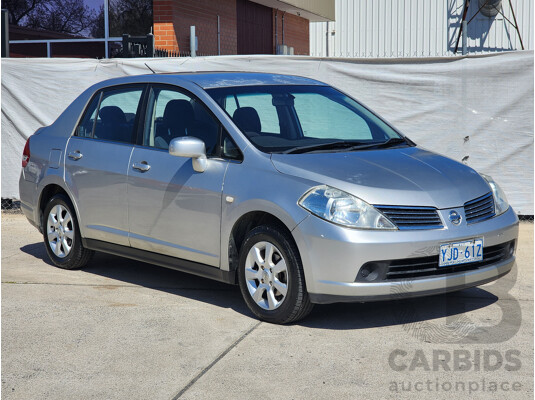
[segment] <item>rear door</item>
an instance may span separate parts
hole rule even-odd
[[[220,254],[220,233],[222,186],[228,161],[220,157],[219,135],[222,129],[219,122],[198,99],[192,95],[173,86],[163,86],[155,85],[148,95],[147,108],[142,138],[139,145],[134,148],[128,172],[128,207],[130,234],[130,242],[133,247],[218,267]],[[207,149],[208,167],[204,172],[200,173],[193,170],[191,158],[183,158],[170,155],[168,151],[169,142],[174,138],[181,136],[194,136],[204,141]]]
[[[137,131],[137,124],[144,92],[146,85],[126,85],[115,87],[98,92],[91,101],[74,135],[68,140],[65,165],[65,180],[72,192],[78,208],[81,230],[84,237],[128,246],[127,172]]]

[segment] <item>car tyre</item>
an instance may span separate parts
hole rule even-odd
[[[302,264],[297,247],[288,233],[275,227],[263,225],[252,229],[246,236],[240,250],[238,277],[241,293],[249,309],[259,318],[265,321],[278,324],[284,324],[294,322],[303,318],[311,312],[313,307],[307,292]]]
[[[44,242],[48,256],[55,266],[65,269],[75,269],[83,267],[87,264],[94,253],[94,251],[84,248],[82,241],[74,208],[69,198],[62,194],[57,194],[49,200],[43,214],[42,229]]]

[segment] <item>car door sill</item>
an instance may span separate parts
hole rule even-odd
[[[153,264],[172,269],[231,284],[236,284],[234,271],[225,271],[215,267],[195,262],[130,247],[93,239],[82,239],[84,247],[89,249],[116,255],[144,262]]]

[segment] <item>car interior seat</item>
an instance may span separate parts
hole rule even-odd
[[[194,114],[193,109],[189,101],[184,99],[175,99],[169,101],[166,105],[161,123],[156,128],[155,145],[166,143],[165,148],[167,148],[171,140],[177,137],[188,136],[188,130],[191,130],[194,123]]]
[[[116,141],[125,142],[130,142],[132,134],[132,129],[127,122],[125,114],[118,106],[107,106],[99,109],[99,115],[101,120],[101,124],[97,124],[95,131],[95,137]]]
[[[258,113],[255,108],[251,107],[242,107],[237,109],[236,109],[233,115],[233,120],[235,123],[243,132],[261,134],[261,122]]]
[[[202,120],[207,120],[205,116],[200,115],[199,121],[196,117],[201,111],[195,112],[194,107],[190,101],[183,99],[175,99],[169,101],[165,108],[163,117],[161,121],[156,127],[156,135],[154,139],[155,146],[161,148],[168,148],[170,141],[176,137],[190,136],[200,138],[205,144],[207,154],[211,154],[217,143],[217,124],[211,124]],[[206,113],[203,108],[204,114]]]

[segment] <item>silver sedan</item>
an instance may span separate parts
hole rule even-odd
[[[444,293],[486,283],[507,274],[514,265],[519,220],[495,180],[455,161],[421,148],[356,100],[327,84],[302,77],[254,73],[193,73],[125,77],[98,83],[82,93],[51,126],[41,128],[29,138],[23,153],[20,192],[22,208],[29,221],[41,231],[50,260],[59,267],[69,269],[86,266],[94,251],[103,251],[239,285],[248,307],[258,318],[275,323],[288,323],[306,317],[314,303],[384,300]]]

